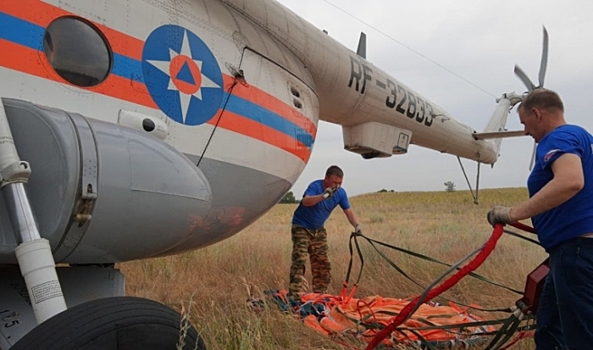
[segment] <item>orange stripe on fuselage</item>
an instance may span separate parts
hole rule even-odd
[[[112,74],[103,82],[95,87],[83,88],[74,85],[64,80],[52,69],[43,52],[0,39],[0,47],[2,51],[0,58],[0,66],[67,85],[101,94],[158,110],[159,108],[152,99],[144,83]],[[305,162],[309,159],[311,151],[301,142],[288,135],[245,117],[227,111],[218,126],[262,141],[296,155]],[[315,138],[316,132],[316,125],[304,115],[275,97],[261,90],[254,86],[238,84],[233,89],[233,94],[267,109],[299,126]],[[37,0],[24,0],[20,1],[0,1],[0,11],[45,28],[55,19],[62,16],[77,15]],[[91,21],[95,25],[102,31],[112,47],[113,51],[141,62],[144,42],[102,25]],[[232,85],[234,78],[223,74],[224,84],[227,88]],[[219,113],[208,123],[214,125]]]
[[[232,91],[233,95],[239,96],[271,111],[299,126],[315,138],[316,132],[316,127],[314,123],[304,115],[277,98],[257,88],[248,85],[246,86],[240,83],[235,85]],[[225,87],[227,89],[234,83],[234,77],[223,74]]]
[[[67,83],[50,67],[48,65],[46,69],[42,63],[42,60],[47,60],[42,52],[35,50],[1,39],[0,40],[0,47],[2,53],[0,55],[0,66],[15,70],[21,72],[53,80],[57,80],[63,83]]]
[[[94,92],[151,108],[158,109],[157,105],[153,101],[146,87],[143,83],[133,82],[129,79],[112,74],[102,83],[94,87],[82,88],[74,85],[66,81],[55,72],[50,66],[43,52],[32,49],[4,40],[0,39],[0,46],[3,50],[3,54],[0,57],[0,66],[54,81],[59,83]]]
[[[54,20],[59,17],[66,16],[74,16],[79,17],[79,14],[72,13],[38,0],[2,0],[0,3],[0,11],[10,15],[16,17],[45,28]],[[114,52],[141,61],[144,42],[140,40],[105,26],[99,23],[88,20],[98,27],[105,36]]]
[[[22,0],[18,1],[14,0],[2,0],[0,3],[0,11],[10,15],[27,21],[28,22],[33,23],[45,28],[56,18],[61,16],[72,15],[72,13],[66,11],[38,0]]]
[[[260,140],[294,154],[304,161],[309,159],[310,151],[304,144],[289,136],[265,125],[225,110],[224,116],[219,124],[220,127]],[[0,39],[0,47],[5,48],[5,54],[0,55],[0,65],[21,72],[25,72],[29,74],[78,88],[62,79],[50,66],[41,62],[47,59],[40,51],[35,50]],[[111,74],[106,81],[95,87],[84,89],[101,94],[156,109],[159,109],[152,99],[144,84],[138,83],[132,86],[130,80]],[[269,95],[259,96],[265,93],[258,89],[251,87],[248,94],[252,100],[266,100],[268,105],[275,105],[273,112],[279,114],[288,112],[281,106],[281,102]],[[220,113],[210,120],[209,124],[214,125]],[[244,90],[242,95],[246,95]],[[301,122],[301,126],[306,123]]]
[[[282,149],[297,156],[306,163],[311,155],[311,150],[301,142],[285,134],[267,126],[237,114],[225,110],[221,118],[219,113],[207,123],[211,125],[216,125],[216,121],[220,118],[218,126],[231,131],[254,138]]]
[[[143,83],[138,83],[131,80],[111,73],[106,80],[100,84],[94,87],[86,88],[84,89],[116,98],[125,101],[159,110],[159,108],[150,95],[146,87]]]

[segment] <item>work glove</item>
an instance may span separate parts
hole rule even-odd
[[[502,206],[495,206],[487,213],[487,219],[489,223],[493,226],[499,223],[502,224],[509,224],[513,222],[510,216],[510,212],[511,208]]]
[[[354,235],[357,236],[361,236],[363,235],[362,232],[360,225],[361,224],[355,226],[355,228]]]
[[[323,196],[325,199],[329,198],[333,196],[337,190],[337,187],[329,187],[328,189],[327,187],[323,193]]]

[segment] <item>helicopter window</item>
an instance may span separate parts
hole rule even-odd
[[[51,66],[65,80],[77,86],[86,87],[96,86],[106,79],[112,66],[112,52],[105,39],[96,27],[84,20],[72,17],[62,17],[55,20],[47,27],[43,40],[43,46],[45,54]]]

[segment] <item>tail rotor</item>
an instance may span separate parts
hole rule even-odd
[[[545,27],[543,27],[543,47],[539,73],[538,80],[539,85],[537,86],[532,82],[521,68],[517,65],[515,65],[514,72],[527,88],[529,92],[530,91],[540,88],[543,88],[547,66],[548,56],[548,33]]]
[[[544,80],[546,72],[547,67],[548,55],[548,35],[547,31],[545,27],[543,27],[543,44],[542,57],[540,65],[539,77],[539,88],[543,88],[544,84]]]
[[[544,87],[544,83],[547,66],[548,58],[548,33],[545,27],[543,27],[543,47],[539,73],[538,77],[538,81],[539,85],[535,86],[522,69],[516,64],[514,70],[515,73],[528,89],[528,92]],[[534,145],[531,159],[529,167],[530,172],[532,170],[535,158],[536,148],[536,143],[534,140]]]

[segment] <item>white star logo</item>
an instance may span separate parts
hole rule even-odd
[[[203,61],[194,59],[191,54],[191,50],[187,34],[187,30],[185,30],[181,50],[182,51],[178,52],[169,48],[170,60],[166,61],[152,60],[147,60],[147,62],[169,76],[168,90],[178,91],[183,121],[185,123],[192,96],[202,100],[202,88],[220,88],[220,86],[202,73],[202,69]],[[186,75],[192,81],[182,80],[176,77],[182,67],[189,68],[190,77]],[[195,66],[191,66],[192,61]]]

